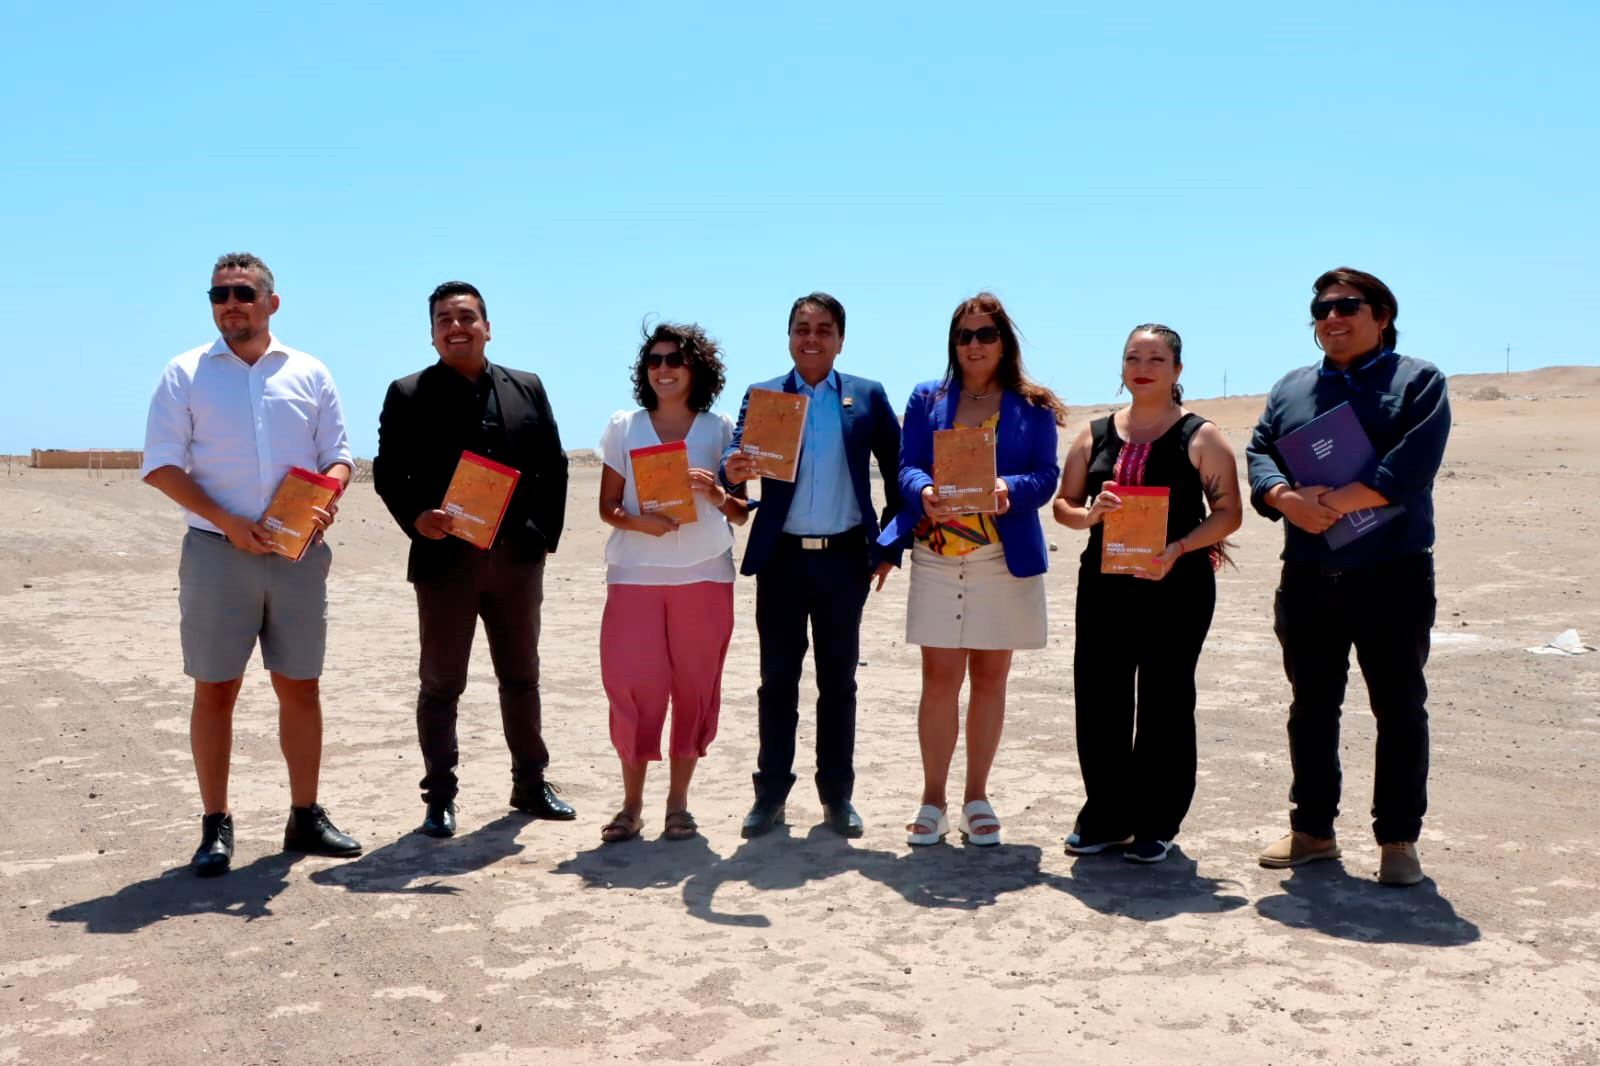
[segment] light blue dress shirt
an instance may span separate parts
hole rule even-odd
[[[796,475],[794,495],[782,528],[785,533],[801,536],[825,536],[843,532],[860,524],[862,516],[853,485],[844,442],[842,409],[839,376],[834,370],[815,387],[807,384],[792,370],[790,378],[798,393],[809,398]]]

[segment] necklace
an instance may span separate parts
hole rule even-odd
[[[964,390],[967,397],[975,401],[980,401],[985,399],[994,394],[992,390],[979,393]]]

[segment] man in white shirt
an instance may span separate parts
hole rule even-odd
[[[219,338],[176,357],[165,368],[149,407],[142,478],[184,508],[189,529],[183,543],[179,570],[181,627],[185,672],[195,679],[189,736],[203,805],[202,841],[190,864],[197,876],[214,876],[228,871],[233,851],[233,828],[227,797],[233,710],[245,670],[258,638],[279,704],[280,743],[288,768],[292,803],[284,849],[339,856],[359,855],[361,844],[337,829],[317,802],[322,726],[319,690],[326,636],[326,579],[332,556],[321,535],[337,511],[336,501],[316,511],[314,542],[297,562],[273,553],[259,517],[291,466],[316,471],[347,486],[352,464],[337,393],[326,367],[313,357],[280,344],[269,330],[269,318],[279,307],[272,274],[259,257],[235,252],[217,259],[209,293]]]

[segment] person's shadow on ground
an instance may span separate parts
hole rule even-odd
[[[615,843],[602,843],[587,851],[580,852],[552,867],[554,873],[579,877],[586,888],[605,889],[652,889],[669,888],[718,864],[722,858],[711,849],[705,837],[698,834],[685,840],[640,837]]]
[[[1431,877],[1414,886],[1390,886],[1349,875],[1340,859],[1299,866],[1281,883],[1282,893],[1257,900],[1256,909],[1264,917],[1292,928],[1314,930],[1329,936],[1361,942],[1407,944],[1443,947],[1461,946],[1480,939],[1479,927],[1457,915],[1451,903],[1440,895]]]
[[[1141,921],[1160,921],[1185,913],[1214,914],[1236,910],[1247,903],[1245,896],[1223,890],[1243,887],[1231,882],[1199,875],[1196,861],[1174,844],[1165,860],[1156,864],[1141,864],[1125,861],[1118,852],[1078,857],[1066,877],[1050,877],[1052,885],[1076,898],[1086,906],[1102,914],[1117,915]]]
[[[89,933],[128,934],[165,920],[202,914],[219,914],[243,918],[247,921],[272,915],[271,901],[288,886],[290,868],[304,856],[296,853],[282,852],[266,855],[218,877],[198,878],[185,865],[171,868],[156,876],[124,887],[114,894],[63,906],[48,913],[49,920],[64,923],[82,922]]]
[[[353,861],[315,871],[309,878],[315,884],[345,888],[349,892],[452,895],[461,891],[458,886],[440,883],[440,879],[459,876],[480,870],[522,851],[524,846],[517,841],[518,832],[533,818],[520,812],[509,812],[467,834],[441,840],[412,832]]]
[[[739,914],[717,911],[714,898],[723,886],[740,882],[762,892],[791,890],[851,871],[891,888],[914,906],[974,910],[995,904],[1002,895],[1052,879],[1040,871],[1041,853],[1037,847],[1000,845],[994,847],[948,844],[897,852],[859,848],[820,824],[797,841],[785,826],[768,835],[744,842],[732,856],[693,874],[684,882],[683,897],[688,914],[714,924],[766,927],[772,923],[764,914]]]

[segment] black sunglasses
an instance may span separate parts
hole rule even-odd
[[[1319,321],[1325,320],[1331,312],[1337,312],[1340,317],[1352,317],[1367,301],[1362,297],[1341,297],[1334,299],[1313,301],[1310,306],[1310,311],[1314,320]]]
[[[208,289],[208,296],[211,302],[216,305],[226,304],[230,295],[239,302],[248,304],[256,302],[258,295],[258,291],[255,287],[247,285],[218,285]]]
[[[667,368],[677,369],[684,366],[685,360],[682,351],[675,351],[667,354],[653,353],[647,353],[644,357],[644,364],[647,369],[659,369],[664,363]]]
[[[994,326],[986,326],[975,330],[962,328],[956,332],[955,339],[958,347],[968,345],[975,340],[982,344],[991,344],[1000,339],[1001,334],[999,329]]]

